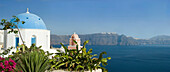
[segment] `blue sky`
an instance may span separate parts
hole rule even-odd
[[[118,0],[0,0],[0,19],[9,19],[14,15],[15,15],[26,12],[26,8],[29,8],[31,13],[33,13],[41,17],[44,21],[45,22],[48,29],[51,30],[51,34],[66,35],[71,34],[75,32],[79,34],[88,34],[102,32],[115,32],[119,34],[123,34],[129,36],[131,36],[137,38],[149,38],[158,35],[170,35],[170,0]]]

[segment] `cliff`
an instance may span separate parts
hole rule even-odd
[[[113,33],[94,33],[96,34],[92,34],[80,35],[78,36],[80,37],[82,42],[81,42],[82,44],[85,40],[89,40],[88,46],[89,45],[139,45],[138,41],[131,37],[128,37],[124,35],[120,35]],[[69,38],[72,36],[70,35],[51,35],[51,44],[53,45],[61,43],[68,44],[69,42]]]

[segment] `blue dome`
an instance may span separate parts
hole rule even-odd
[[[15,16],[17,17],[21,20],[19,21],[25,21],[25,23],[24,24],[20,23],[18,25],[19,28],[24,29],[46,29],[45,23],[43,21],[40,17],[34,14],[30,13],[21,13],[23,14],[19,14]],[[14,21],[16,20],[14,19],[13,19],[10,21],[16,23]]]

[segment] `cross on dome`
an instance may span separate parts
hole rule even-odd
[[[27,12],[25,13],[29,13],[29,8],[27,8]]]

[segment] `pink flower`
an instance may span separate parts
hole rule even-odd
[[[10,72],[14,72],[14,67],[15,69],[16,63],[13,61],[15,60],[9,59],[9,61],[7,60],[5,60],[5,58],[0,57],[0,71],[3,72],[7,72],[5,71]]]
[[[16,65],[16,63],[14,62],[15,61],[10,58],[9,61],[9,63],[12,63],[12,66],[15,67]]]
[[[6,60],[4,64],[5,64],[6,67],[9,66],[9,62]]]
[[[4,69],[5,68],[2,62],[0,64],[0,70],[1,68]]]
[[[9,59],[9,63],[11,67],[12,65],[12,68],[15,68],[16,64],[14,61],[15,60]]]
[[[0,57],[0,61],[3,60],[5,60],[5,58]]]
[[[8,67],[8,71],[12,71],[14,70],[10,67],[9,69]]]
[[[10,69],[11,68],[9,63],[10,62],[6,60],[5,63],[5,69]]]

